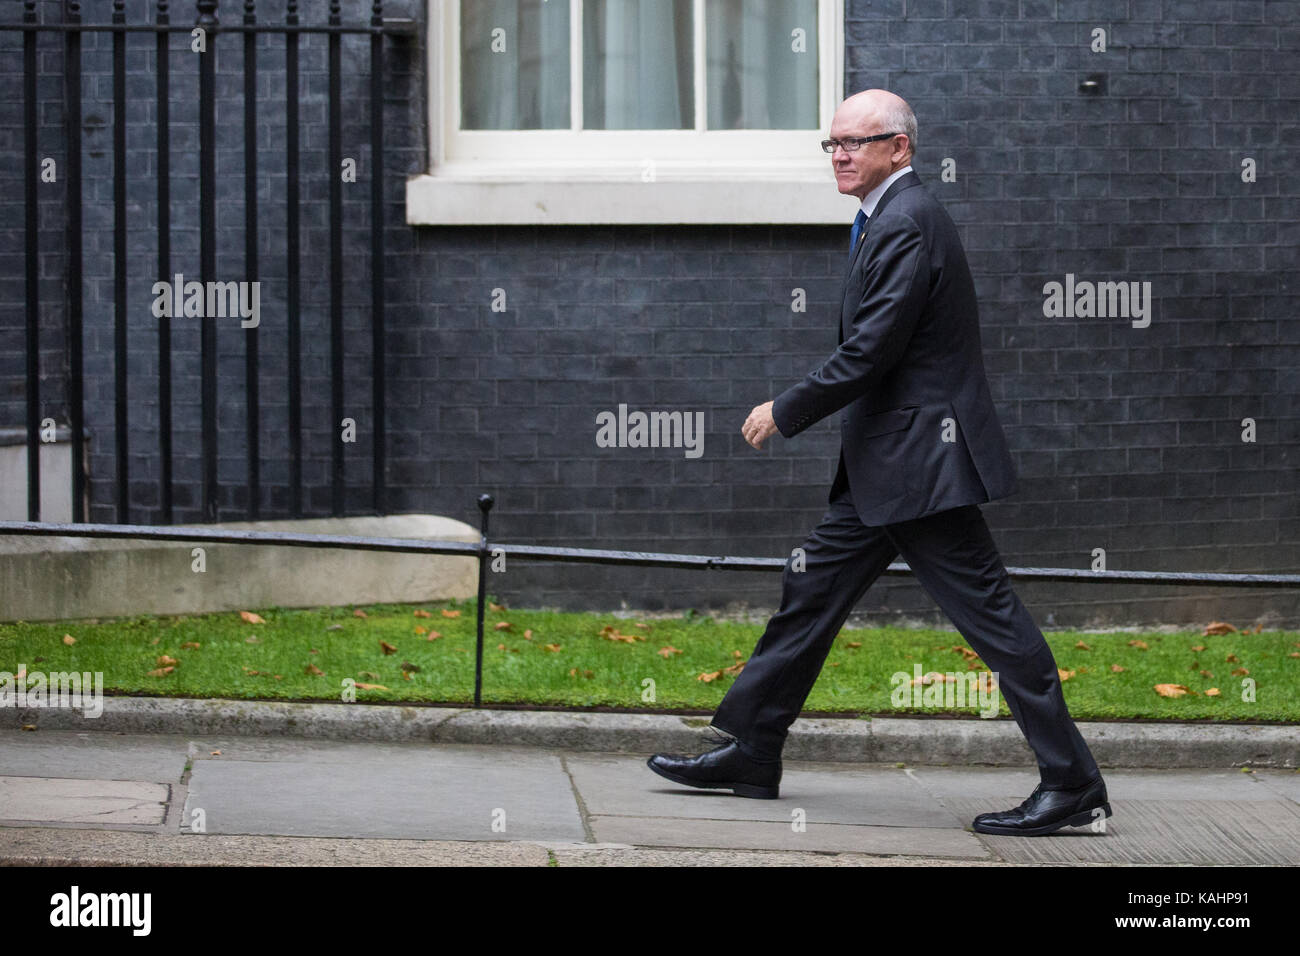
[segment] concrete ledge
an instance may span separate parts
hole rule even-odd
[[[348,604],[393,603],[468,598],[477,592],[476,559],[467,557],[245,544],[204,544],[206,571],[194,571],[191,542],[33,535],[0,535],[0,620],[42,620],[208,612],[269,607],[306,607]],[[306,533],[478,542],[478,531],[463,522],[428,514],[215,523],[180,527],[244,530],[273,530]]]
[[[37,725],[38,729],[193,735],[283,735],[310,738],[521,746],[563,750],[638,753],[668,752],[697,753],[712,746],[707,718],[670,715],[506,710],[329,703],[300,703],[121,697],[108,697],[100,718],[88,718],[73,709],[31,709],[7,712],[0,720],[3,726]],[[878,717],[870,719],[804,718],[794,723],[782,757],[788,761],[868,762],[1033,767],[1033,756],[1013,721]],[[1171,723],[1078,722],[1080,730],[1102,768],[1265,767],[1293,770],[1300,765],[1300,727],[1293,725],[1250,725]]]

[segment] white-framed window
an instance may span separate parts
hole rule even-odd
[[[827,156],[819,148],[843,89],[843,0],[428,0],[429,171],[407,181],[408,224],[646,223],[841,223],[852,218],[855,200],[838,194]]]

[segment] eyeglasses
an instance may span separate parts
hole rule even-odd
[[[883,133],[874,136],[866,137],[853,137],[842,140],[831,139],[823,140],[820,145],[824,152],[832,154],[836,147],[841,147],[847,152],[853,152],[868,143],[892,138],[903,134],[897,133]]]

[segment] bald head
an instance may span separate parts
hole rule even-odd
[[[916,136],[916,121],[912,110],[902,98],[887,90],[871,89],[854,94],[843,101],[835,112],[830,129],[831,140],[866,139],[883,134],[898,134],[891,138],[862,143],[859,148],[851,152],[837,147],[830,155],[839,192],[863,199],[868,193],[892,174],[910,165],[914,153]]]

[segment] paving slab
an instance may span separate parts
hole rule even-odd
[[[116,780],[72,779],[14,776],[0,776],[0,820],[106,824],[159,825],[163,823],[170,790],[167,785]]]
[[[322,760],[319,755],[287,756],[277,760],[207,759],[195,762],[183,816],[186,826],[195,822],[198,809],[207,833],[355,837],[436,840],[471,839],[491,840],[558,839],[581,842],[586,836],[568,778],[558,756],[532,750],[407,747],[396,760],[389,747],[378,753],[357,745],[334,745],[341,748]]]
[[[785,762],[778,800],[741,799],[728,791],[701,790],[680,785],[654,774],[641,757],[577,754],[566,756],[566,763],[590,813],[605,816],[669,817],[780,822],[789,827],[794,809],[802,810],[809,824],[870,824],[917,827],[958,825],[956,819],[900,770],[875,766],[868,768],[821,763]]]
[[[125,735],[67,731],[14,732],[0,733],[0,773],[11,775],[168,782],[178,782],[182,777],[190,741],[187,737],[175,735]]]

